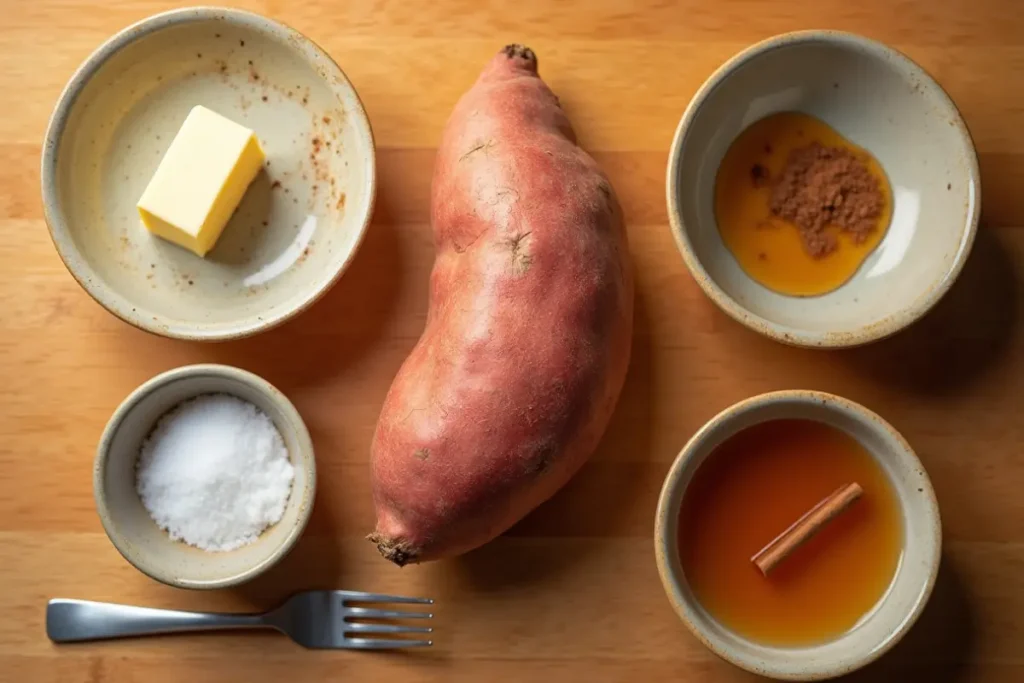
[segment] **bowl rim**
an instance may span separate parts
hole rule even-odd
[[[674,610],[690,632],[706,647],[723,660],[752,673],[781,680],[810,681],[823,680],[851,673],[873,662],[891,650],[917,621],[931,597],[940,567],[942,547],[941,516],[933,486],[919,458],[906,440],[889,422],[873,411],[858,403],[831,393],[813,390],[782,390],[763,393],[739,401],[721,411],[705,423],[688,441],[674,460],[665,478],[656,507],[654,537],[656,563],[663,588]],[[669,505],[677,489],[689,482],[682,475],[685,466],[701,443],[713,433],[752,410],[782,402],[800,403],[848,413],[878,433],[884,433],[901,446],[904,455],[915,467],[920,477],[918,484],[923,490],[927,506],[934,514],[929,523],[935,535],[934,550],[930,557],[921,558],[927,563],[928,573],[920,590],[903,619],[887,633],[884,640],[871,649],[837,667],[829,668],[829,663],[815,662],[817,668],[806,673],[774,671],[765,661],[761,668],[742,658],[735,657],[702,630],[696,617],[696,608],[687,601],[674,578],[672,567],[672,541],[669,537],[668,528],[678,512]]]
[[[833,30],[811,29],[783,33],[755,43],[735,54],[715,69],[699,88],[686,107],[673,136],[666,173],[666,197],[670,227],[677,246],[689,271],[708,297],[727,315],[752,330],[787,345],[814,348],[849,348],[884,339],[911,325],[929,312],[948,291],[959,276],[973,246],[980,218],[982,196],[981,177],[976,147],[963,116],[950,96],[931,74],[905,54],[885,44],[855,33]],[[736,70],[768,52],[788,47],[814,43],[836,45],[868,52],[874,56],[893,61],[932,87],[937,98],[948,110],[950,119],[964,141],[967,153],[966,172],[974,187],[972,206],[955,255],[943,278],[906,308],[879,321],[868,323],[851,332],[813,332],[781,325],[749,311],[728,294],[712,279],[695,252],[684,223],[677,191],[682,152],[691,124],[708,97]]]
[[[221,341],[246,337],[277,327],[308,309],[330,290],[348,269],[363,243],[373,216],[377,192],[376,144],[372,127],[356,88],[336,61],[314,40],[283,23],[246,10],[212,6],[195,6],[169,10],[146,17],[118,31],[99,46],[79,65],[59,95],[44,134],[40,176],[44,218],[52,242],[66,268],[81,288],[109,312],[130,325],[158,336],[195,341]],[[336,94],[350,96],[354,105],[348,117],[369,143],[369,153],[364,161],[366,175],[364,184],[367,195],[366,209],[351,248],[333,273],[317,282],[294,306],[283,308],[272,316],[252,315],[251,319],[227,326],[201,329],[148,311],[143,314],[99,277],[74,243],[57,189],[57,158],[70,113],[81,92],[106,62],[127,46],[151,34],[176,26],[204,21],[222,21],[288,38],[295,43],[294,51],[308,61],[311,54],[318,60],[332,79],[327,79],[329,88]]]
[[[286,395],[265,379],[251,372],[229,365],[207,363],[182,366],[161,373],[147,380],[131,392],[117,407],[104,428],[96,448],[92,477],[94,502],[106,535],[123,558],[142,573],[159,582],[172,587],[203,590],[213,590],[242,584],[265,572],[283,559],[292,549],[302,535],[310,519],[316,496],[316,459],[311,436],[299,412]],[[263,561],[238,574],[219,580],[201,582],[181,579],[155,570],[151,572],[137,564],[123,537],[117,531],[106,497],[105,475],[111,442],[128,415],[145,398],[161,387],[183,379],[205,377],[238,381],[253,388],[277,405],[295,427],[295,435],[300,444],[300,453],[296,454],[293,464],[306,472],[307,482],[302,492],[309,501],[300,512],[294,525],[277,548]],[[298,493],[294,488],[291,495]]]

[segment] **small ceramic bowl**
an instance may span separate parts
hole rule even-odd
[[[213,341],[250,335],[280,323],[308,307],[338,279],[353,258],[367,229],[375,200],[376,177],[374,143],[370,126],[359,97],[341,69],[313,42],[284,25],[244,11],[192,7],[152,16],[116,34],[85,61],[60,95],[46,134],[42,162],[42,196],[51,236],[66,267],[92,297],[114,314],[137,327],[168,337]],[[196,104],[205,106],[255,131],[268,159],[214,249],[204,259],[151,235],[142,225],[135,206],[187,114]]]
[[[755,331],[785,343],[811,347],[846,347],[866,343],[892,334],[923,316],[953,284],[972,246],[980,213],[980,184],[977,156],[966,125],[951,99],[917,64],[889,47],[859,36],[831,31],[811,31],[782,35],[754,45],[729,60],[704,83],[686,109],[673,140],[667,174],[667,200],[671,228],[687,266],[707,295],[729,315]],[[888,233],[850,281],[830,293],[816,297],[796,298],[777,293],[750,279],[724,245],[717,229],[713,201],[717,169],[732,141],[753,122],[778,111],[800,111],[821,119],[851,142],[869,151],[885,169],[893,189],[894,211]]]
[[[301,535],[312,512],[316,483],[315,457],[309,433],[294,406],[283,394],[263,379],[243,370],[223,365],[193,365],[172,370],[152,378],[137,389],[119,406],[105,428],[97,449],[93,477],[94,494],[98,512],[107,535],[120,553],[139,570],[156,580],[179,588],[210,589],[236,585],[252,579],[272,566],[287,554]],[[232,551],[208,552],[171,539],[167,532],[158,527],[142,504],[136,489],[136,466],[142,445],[160,418],[182,402],[201,395],[218,393],[229,394],[250,402],[270,417],[281,434],[296,472],[292,490],[281,520],[261,534],[255,542]]]
[[[941,526],[937,503],[927,475],[908,443],[885,420],[862,406],[830,394],[808,391],[785,391],[760,395],[731,406],[704,425],[681,451],[667,475],[658,504],[655,527],[656,558],[662,583],[676,612],[692,632],[717,655],[746,670],[772,678],[803,681],[824,679],[849,673],[873,661],[894,646],[917,620],[931,593],[940,564]],[[745,639],[719,623],[699,603],[689,588],[678,554],[678,513],[688,485],[697,468],[721,443],[739,431],[765,421],[791,418],[816,420],[851,434],[875,457],[887,475],[898,497],[903,519],[904,550],[892,583],[875,608],[853,629],[834,640],[817,645],[794,648],[767,646]]]

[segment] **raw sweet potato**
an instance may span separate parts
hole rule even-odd
[[[392,384],[377,425],[372,448],[372,476],[378,526],[369,537],[385,557],[399,565],[461,554],[493,539],[562,487],[594,451],[612,413],[623,384],[630,352],[633,308],[633,279],[621,214],[608,179],[580,146],[559,101],[538,75],[535,54],[527,48],[513,44],[491,59],[474,86],[461,98],[445,128],[434,168],[431,203],[436,259],[430,281],[426,329]]]

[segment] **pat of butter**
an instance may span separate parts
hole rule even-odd
[[[162,160],[137,205],[142,221],[150,232],[203,256],[213,247],[248,187],[263,166],[264,154],[253,131],[200,105],[191,110]]]

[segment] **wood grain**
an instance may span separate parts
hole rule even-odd
[[[367,106],[379,144],[380,194],[373,228],[352,269],[322,302],[290,324],[253,340],[199,346],[151,337],[114,320],[73,283],[49,242],[38,197],[38,160],[45,123],[60,89],[81,60],[113,31],[175,2],[125,0],[100,7],[78,0],[0,0],[0,90],[6,98],[0,126],[0,572],[0,680],[78,683],[248,680],[505,681],[755,680],[708,654],[675,619],[657,579],[650,538],[655,501],[669,463],[693,431],[722,407],[754,393],[783,388],[821,388],[860,401],[887,417],[914,444],[937,488],[947,545],[937,591],[920,623],[897,649],[853,681],[1024,681],[1024,379],[1024,133],[1024,13],[1010,0],[901,1],[789,0],[582,2],[444,0],[313,2],[230,2],[290,23],[328,49],[352,78]],[[565,102],[582,141],[607,169],[625,207],[639,280],[635,351],[623,399],[597,456],[565,490],[498,541],[460,560],[399,570],[384,563],[361,537],[372,525],[366,458],[376,414],[393,374],[422,329],[431,252],[427,205],[433,149],[454,101],[494,49],[511,40],[529,43],[540,55],[541,71]],[[984,177],[984,226],[962,278],[928,319],[893,339],[856,351],[820,353],[780,347],[730,322],[708,302],[686,272],[667,228],[663,183],[667,148],[682,108],[714,66],[748,43],[786,30],[824,26],[857,31],[893,44],[929,68],[960,105],[978,145]],[[201,594],[168,589],[143,577],[122,560],[103,534],[93,508],[90,476],[93,446],[110,412],[135,385],[164,369],[203,360],[235,364],[265,376],[292,397],[311,427],[319,457],[320,491],[312,525],[295,552],[268,576],[238,590]],[[196,609],[261,609],[305,586],[434,595],[440,622],[434,650],[414,657],[302,651],[272,634],[184,637],[55,648],[43,635],[44,603],[54,595]]]

